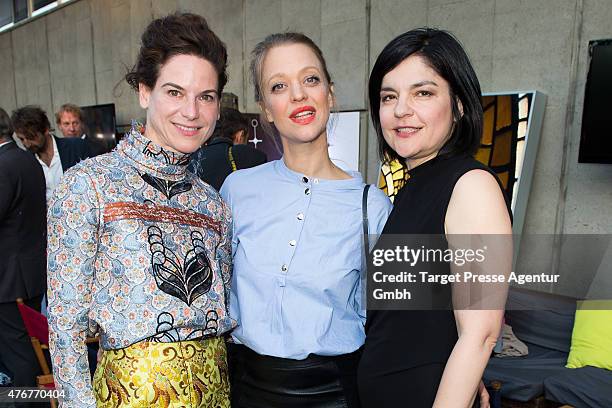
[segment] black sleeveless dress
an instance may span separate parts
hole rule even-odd
[[[366,325],[366,339],[358,372],[359,392],[363,408],[395,408],[399,407],[430,408],[433,404],[445,365],[458,338],[453,310],[448,310],[368,310]],[[382,234],[444,234],[444,224],[446,212],[454,187],[460,177],[470,170],[481,169],[495,175],[492,171],[470,156],[462,155],[450,157],[439,156],[424,163],[409,171],[410,177],[395,199],[393,208]],[[427,289],[447,297],[448,304],[452,304],[450,286],[427,283]]]

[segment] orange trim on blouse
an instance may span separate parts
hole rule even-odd
[[[116,202],[110,204],[105,207],[103,215],[105,222],[109,222],[124,219],[140,219],[150,221],[175,223],[197,227],[211,229],[221,235],[221,223],[212,219],[208,216],[190,211],[165,206],[141,204],[130,202]]]

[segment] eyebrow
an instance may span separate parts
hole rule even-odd
[[[315,66],[308,66],[299,70],[299,74],[303,73],[305,71],[312,69],[316,70],[319,74],[320,75],[321,75],[320,68]],[[270,76],[270,77],[267,82],[269,83],[271,80],[277,77],[281,77],[286,76],[286,74],[281,72],[279,72]]]
[[[436,82],[429,80],[424,80],[426,81],[421,81],[413,84],[409,87],[412,89],[417,88],[427,85],[439,86]],[[390,87],[383,87],[382,89],[381,87],[381,92],[384,91],[390,92],[395,91],[395,89]]]
[[[162,87],[164,87],[168,86],[176,88],[182,91],[186,90],[185,89],[179,85],[171,82],[167,82],[160,86]],[[210,90],[205,90],[200,93],[201,94],[215,93],[216,94],[218,93],[216,89],[208,89]]]

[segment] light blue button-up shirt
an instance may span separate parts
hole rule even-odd
[[[232,333],[234,341],[245,345],[260,354],[293,359],[305,359],[309,354],[328,355],[339,355],[353,352],[364,343],[365,308],[362,301],[360,272],[362,268],[362,197],[364,184],[359,173],[351,173],[352,178],[344,180],[327,180],[312,178],[288,169],[282,159],[253,168],[237,171],[228,176],[221,189],[221,195],[231,207],[234,227],[233,240],[234,268],[230,300],[230,316],[237,320],[238,326]],[[384,193],[376,188],[371,188],[368,197],[369,232],[379,235],[391,210],[391,203]]]

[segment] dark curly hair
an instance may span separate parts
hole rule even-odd
[[[228,79],[226,71],[227,65],[227,51],[225,45],[209,27],[205,18],[199,15],[190,13],[176,13],[155,20],[150,23],[142,35],[140,49],[135,66],[125,75],[126,82],[137,92],[141,83],[151,89],[155,86],[161,66],[167,62],[171,57],[178,55],[191,55],[203,58],[212,64],[218,75],[218,81],[217,90],[220,95]]]
[[[46,114],[39,106],[32,105],[28,105],[15,110],[12,113],[11,119],[14,131],[22,134],[29,139],[33,137],[37,133],[43,134],[50,129],[50,123]]]

